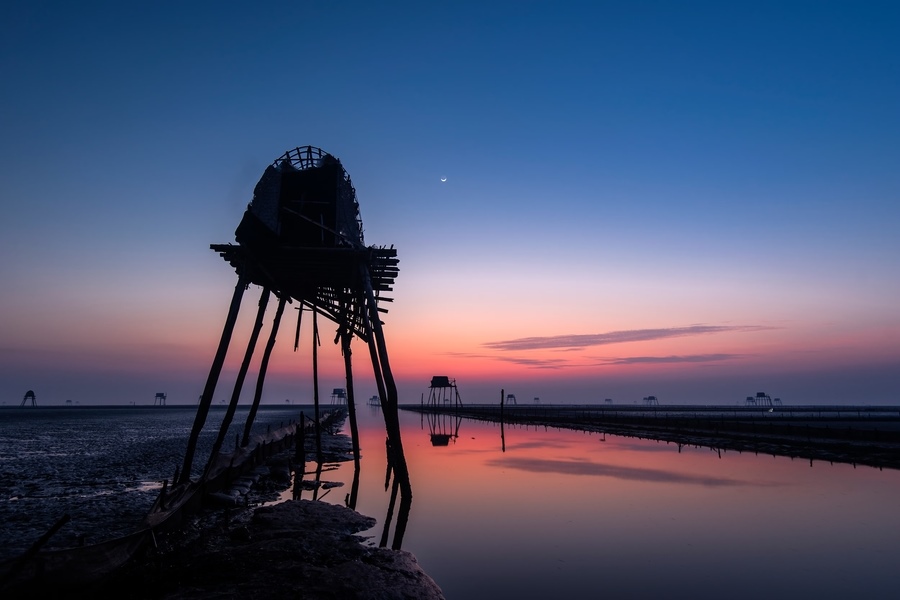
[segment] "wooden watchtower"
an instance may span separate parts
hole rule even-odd
[[[347,405],[347,396],[345,388],[333,388],[331,396],[331,405],[343,406]]]
[[[399,267],[395,248],[366,246],[356,193],[348,174],[336,157],[318,148],[306,146],[287,151],[266,168],[254,191],[253,197],[235,232],[235,244],[214,244],[210,246],[235,269],[238,279],[221,339],[200,401],[179,481],[189,481],[196,440],[204,424],[239,311],[244,290],[252,283],[262,288],[257,316],[229,405],[212,456],[219,452],[232,417],[262,324],[269,296],[274,294],[279,302],[260,367],[255,394],[241,443],[245,446],[260,399],[266,369],[286,302],[299,304],[295,350],[299,341],[300,318],[305,310],[313,314],[314,399],[318,413],[317,348],[318,332],[317,315],[323,315],[337,325],[335,343],[340,342],[346,370],[346,394],[354,447],[358,450],[349,342],[355,336],[367,344],[383,409],[394,470],[409,483],[400,440],[396,387],[390,367],[380,314],[387,311],[380,304],[391,300],[381,294],[391,291]]]
[[[429,394],[426,406],[432,408],[444,408],[449,407],[458,408],[462,406],[461,400],[456,381],[447,376],[433,376],[430,383],[429,390]]]

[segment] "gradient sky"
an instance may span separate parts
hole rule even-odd
[[[385,322],[390,356],[404,402],[417,402],[433,374],[455,376],[464,402],[496,401],[501,387],[527,401],[636,403],[652,393],[664,404],[707,402],[734,404],[762,390],[791,403],[900,403],[900,6],[893,2],[501,2],[317,3],[31,2],[0,7],[0,252],[0,402],[16,405],[30,388],[41,403],[152,403],[155,391],[167,391],[170,403],[195,403],[206,379],[237,276],[208,246],[228,242],[264,168],[287,149],[310,144],[339,156],[358,191],[367,244],[397,246],[401,270]],[[264,395],[266,403],[311,399],[309,323],[301,352],[292,353],[292,324],[280,335]],[[251,286],[216,402],[227,399],[260,291]],[[340,357],[328,322],[322,324],[322,388],[342,387]],[[357,395],[376,393],[365,349],[355,345]]]

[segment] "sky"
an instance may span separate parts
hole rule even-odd
[[[156,392],[167,392],[169,403],[194,404],[203,389],[237,277],[209,244],[229,243],[263,169],[290,148],[315,145],[340,158],[357,191],[367,244],[398,248],[400,272],[383,322],[401,402],[419,402],[434,374],[455,377],[463,402],[496,402],[502,388],[524,402],[637,403],[654,394],[661,404],[736,404],[762,390],[788,404],[900,404],[900,68],[900,6],[893,2],[526,2],[265,2],[12,2],[0,9],[0,403],[16,406],[33,389],[39,404],[152,404]],[[306,402],[312,398],[311,331],[305,318],[300,351],[293,352],[294,311],[278,337],[262,400],[267,403]],[[214,402],[226,402],[248,337],[260,289],[250,286]],[[323,320],[319,353],[321,395],[346,384],[333,324]],[[377,392],[364,344],[353,353],[356,394],[361,400]],[[252,401],[259,348],[241,402]]]

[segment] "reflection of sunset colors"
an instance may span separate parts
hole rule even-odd
[[[531,427],[505,427],[506,451],[501,453],[500,425],[463,420],[457,440],[446,447],[432,447],[420,414],[401,412],[414,496],[413,522],[403,543],[450,596],[481,597],[494,590],[494,597],[591,597],[600,586],[609,597],[662,597],[677,589],[680,595],[701,598],[764,596],[774,586],[786,595],[830,598],[849,585],[868,597],[883,597],[898,553],[894,533],[899,525],[893,500],[900,491],[900,472],[780,457],[685,447],[653,441]],[[363,426],[363,449],[383,442],[383,434]],[[383,514],[385,498],[363,498],[372,514]],[[380,454],[367,449],[365,467]],[[377,424],[376,415],[363,415],[363,421]],[[651,568],[653,577],[636,576]]]
[[[6,257],[0,289],[0,402],[11,403],[33,388],[41,402],[147,403],[163,388],[174,405],[196,402],[221,331],[236,275],[208,246],[230,241],[263,169],[288,148],[311,143],[339,156],[356,186],[367,244],[397,247],[401,269],[383,322],[402,402],[416,402],[434,373],[456,377],[465,402],[493,402],[501,388],[544,402],[635,402],[652,393],[665,403],[735,403],[762,389],[790,403],[896,403],[900,397],[900,289],[899,90],[894,79],[900,18],[891,4],[757,6],[752,13],[724,2],[707,6],[498,3],[470,7],[423,3],[412,8],[305,6],[232,6],[172,8],[19,3],[0,22],[8,62],[2,101],[0,249]],[[292,351],[296,312],[289,309],[271,362],[263,402],[310,401],[308,322],[297,354]],[[216,397],[226,397],[245,345],[258,290],[250,289]],[[331,324],[322,321],[322,387],[341,387],[343,371]],[[362,399],[376,393],[366,346],[356,342],[353,357]],[[293,56],[310,57],[294,72],[284,66]]]

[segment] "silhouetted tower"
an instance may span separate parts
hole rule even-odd
[[[20,406],[24,407],[29,400],[31,401],[31,406],[36,406],[36,398],[35,394],[33,390],[28,390],[25,394],[22,402]]]
[[[643,398],[643,402],[645,406],[658,406],[659,402],[656,396],[648,396]]]
[[[347,394],[345,388],[333,388],[331,399],[331,404],[334,405],[345,406],[347,403]]]
[[[772,399],[766,392],[757,392],[756,396],[747,396],[745,403],[748,406],[758,406],[770,408],[776,406],[781,406],[782,404],[780,398]]]
[[[256,321],[211,458],[219,451],[233,416],[262,323],[270,293],[278,297],[278,306],[260,366],[255,394],[245,425],[242,445],[246,445],[259,402],[270,355],[286,301],[299,303],[298,320],[306,310],[313,313],[315,349],[318,339],[316,317],[323,314],[336,324],[335,344],[340,342],[347,378],[347,401],[354,449],[358,449],[350,359],[350,342],[354,335],[366,343],[371,358],[391,449],[393,470],[408,489],[408,474],[400,440],[397,391],[390,367],[380,314],[386,311],[379,302],[392,300],[380,294],[391,291],[398,269],[395,248],[365,246],[356,192],[339,159],[319,149],[308,145],[288,151],[268,166],[254,189],[253,198],[235,232],[236,244],[215,244],[210,246],[235,268],[238,277],[222,336],[200,401],[179,481],[189,480],[197,438],[205,422],[238,315],[243,292],[251,283],[262,287]],[[318,408],[318,385],[314,384],[314,399]]]
[[[167,394],[163,392],[159,392],[155,394],[154,402],[154,406],[165,406],[166,402]]]
[[[516,395],[512,394],[507,394],[506,398],[505,403],[507,406],[512,405],[517,405]]]
[[[455,379],[451,379],[447,376],[433,376],[429,388],[429,394],[426,406],[434,408],[461,407],[462,405]]]

